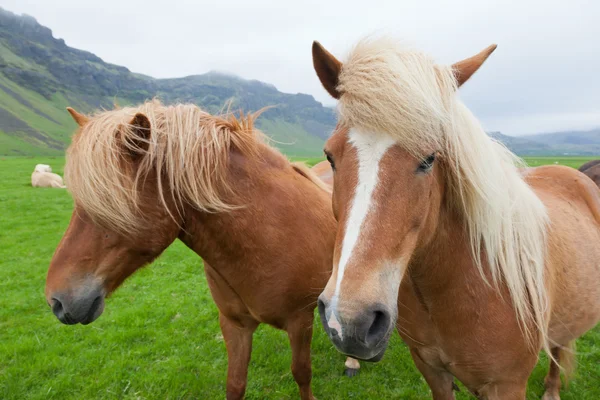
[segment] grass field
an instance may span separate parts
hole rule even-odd
[[[61,175],[64,158],[0,158],[0,399],[224,399],[227,356],[218,325],[218,315],[207,288],[200,258],[177,241],[152,265],[135,274],[107,302],[105,312],[99,320],[88,326],[66,326],[59,323],[46,304],[43,291],[48,264],[70,218],[72,203],[67,191],[52,189],[35,189],[30,187],[30,175],[36,163],[49,163]],[[407,348],[395,335],[383,360],[377,364],[364,364],[359,375],[351,379],[342,376],[344,357],[337,353],[326,337],[321,327],[316,324],[313,346],[313,390],[319,399],[423,399],[430,398],[428,387],[413,365]],[[263,325],[256,333],[247,392],[247,399],[279,399],[298,398],[298,392],[289,368],[291,357],[285,333]],[[578,341],[578,372],[562,396],[563,400],[600,399],[600,326]],[[530,381],[528,398],[539,399],[543,391],[543,378],[548,368],[543,356]],[[539,157],[526,160],[532,165],[558,163],[577,167],[588,159],[572,157]],[[463,388],[457,399],[470,399]]]

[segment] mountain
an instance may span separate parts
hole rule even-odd
[[[585,156],[600,155],[600,128],[587,131],[574,131],[547,133],[538,134],[516,137],[505,135],[499,132],[489,132],[490,136],[506,145],[512,151],[521,156],[560,155],[578,155]]]
[[[69,47],[63,40],[54,38],[51,30],[39,24],[33,17],[26,15],[19,16],[0,8],[0,155],[33,155],[40,154],[55,155],[62,154],[76,126],[64,108],[69,105],[85,113],[100,108],[111,109],[115,101],[122,105],[139,103],[157,96],[165,103],[182,102],[193,102],[212,113],[219,113],[229,102],[232,110],[256,111],[266,106],[276,106],[264,113],[258,120],[258,126],[267,133],[282,150],[292,155],[321,155],[325,139],[335,126],[335,111],[319,103],[310,95],[281,93],[272,85],[216,72],[173,79],[158,79],[131,72],[127,68],[108,63],[91,53]]]
[[[522,137],[536,142],[544,143],[559,154],[580,155],[600,155],[600,128],[587,131],[571,131],[537,134]]]
[[[540,142],[529,139],[525,137],[516,137],[505,135],[500,132],[488,132],[489,136],[502,143],[515,154],[522,155],[532,155],[551,154],[553,151],[550,146]]]

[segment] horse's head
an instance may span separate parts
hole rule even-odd
[[[100,316],[104,308],[104,298],[117,288],[124,280],[140,267],[150,262],[175,240],[180,230],[180,222],[170,194],[164,193],[164,205],[158,199],[163,191],[159,176],[150,168],[145,170],[142,179],[136,179],[144,160],[142,156],[151,139],[151,128],[148,118],[142,114],[135,115],[122,124],[112,124],[101,120],[89,119],[73,110],[68,110],[81,127],[68,151],[65,171],[76,204],[70,223],[51,261],[47,277],[45,292],[47,301],[57,318],[65,324],[90,323]]]
[[[341,352],[363,359],[377,361],[382,357],[396,322],[398,292],[401,281],[414,255],[432,241],[439,225],[442,202],[448,189],[446,171],[452,167],[445,158],[442,129],[449,105],[446,96],[471,76],[492,51],[492,46],[477,56],[454,65],[446,74],[428,59],[419,54],[407,53],[404,60],[396,53],[385,51],[385,44],[365,42],[358,46],[345,65],[315,42],[313,46],[313,59],[316,72],[326,90],[339,101],[340,125],[326,143],[325,152],[334,170],[333,208],[338,224],[332,275],[319,300],[319,310],[323,324],[332,341]]]

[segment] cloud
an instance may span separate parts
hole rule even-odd
[[[387,32],[406,39],[444,63],[450,63],[474,54],[491,43],[498,43],[499,47],[484,66],[461,91],[461,96],[487,129],[513,134],[573,128],[590,128],[599,125],[600,105],[600,54],[598,50],[600,3],[582,0],[561,1],[541,0],[517,1],[491,1],[469,0],[439,1],[406,0],[400,1],[361,0],[299,1],[236,0],[207,2],[173,0],[169,2],[108,0],[100,2],[83,2],[79,0],[0,0],[0,6],[14,12],[31,14],[71,46],[91,51],[105,60],[154,77],[177,77],[217,70],[274,84],[280,91],[308,93],[329,106],[333,101],[321,87],[312,69],[310,46],[315,38],[341,59],[359,38],[374,32]]]

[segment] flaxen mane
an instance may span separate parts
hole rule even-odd
[[[232,146],[248,156],[256,152],[258,144],[263,142],[263,134],[254,128],[253,124],[257,114],[235,118],[232,114],[224,117],[210,115],[193,104],[182,104],[166,106],[155,100],[136,107],[126,107],[99,113],[91,117],[75,136],[67,152],[65,179],[74,198],[93,218],[119,232],[135,231],[143,220],[139,211],[140,199],[138,190],[152,171],[160,178],[157,182],[162,203],[167,208],[167,196],[171,196],[177,206],[175,211],[167,209],[169,213],[180,212],[182,203],[189,203],[198,209],[210,212],[233,209],[234,205],[224,203],[222,195],[231,190],[226,176],[229,153]],[[150,130],[130,125],[137,113],[145,115],[150,123]]]
[[[362,40],[351,52],[340,73],[338,90],[343,93],[339,105],[340,123],[366,131],[386,133],[393,136],[401,146],[414,155],[423,158],[433,151],[439,151],[448,179],[449,197],[466,220],[475,262],[483,278],[487,281],[485,268],[489,269],[494,284],[503,283],[507,286],[519,321],[529,339],[537,340],[532,331],[533,324],[538,327],[545,347],[547,347],[548,302],[544,279],[544,262],[548,217],[543,203],[523,180],[516,166],[521,162],[511,152],[488,136],[479,123],[457,96],[457,84],[451,68],[436,65],[431,58],[387,38]]]
[[[291,164],[294,170],[298,173],[303,176],[314,184],[322,190],[330,194],[332,193],[332,189],[316,175],[314,171],[303,162],[293,162]]]

